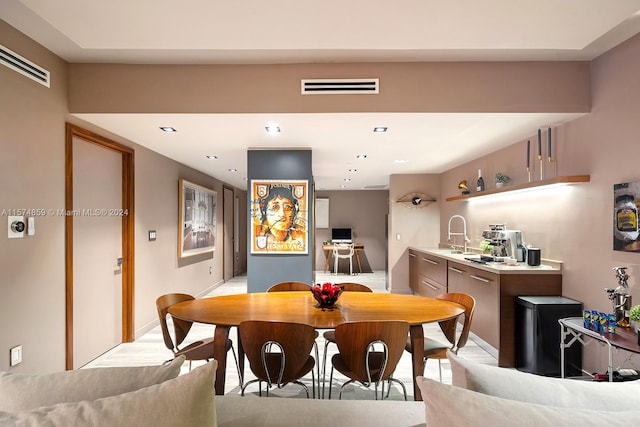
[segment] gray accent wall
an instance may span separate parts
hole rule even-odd
[[[311,284],[313,280],[314,216],[313,178],[312,171],[312,152],[308,150],[248,150],[248,176],[247,207],[251,210],[251,180],[308,180],[308,214],[307,218],[308,244],[308,253],[299,255],[277,254],[251,254],[251,236],[252,220],[251,215],[247,215],[247,224],[248,236],[247,247],[248,251],[247,260],[247,289],[248,293],[257,292],[264,292],[273,284],[284,281],[299,281]]]

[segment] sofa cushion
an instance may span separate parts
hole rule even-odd
[[[14,412],[67,402],[76,402],[82,400],[93,400],[136,390],[177,377],[185,358],[180,356],[167,365],[136,367],[114,367],[83,369],[40,375],[32,375],[13,373],[0,372],[0,410]]]
[[[178,426],[202,427],[216,425],[216,417],[214,401],[214,387],[217,362],[213,361],[198,367],[189,373],[139,390],[94,400],[87,400],[70,403],[63,403],[22,412],[0,412],[0,425],[21,427],[25,426],[55,426],[98,427],[131,426],[141,427]]]
[[[501,398],[480,393],[451,385],[444,384],[422,377],[417,377],[417,382],[424,398],[426,423],[428,427],[473,426],[532,427],[564,427],[605,425],[609,427],[629,427],[631,420],[639,419],[640,411],[600,411],[555,407],[523,402]]]
[[[617,383],[584,381],[540,376],[511,369],[475,363],[464,359],[449,352],[448,357],[451,363],[453,384],[481,393],[513,400],[551,406],[613,411],[636,410],[640,408],[640,381],[621,382]]]
[[[218,427],[255,427],[318,426],[345,427],[361,426],[392,427],[403,426],[424,427],[424,406],[422,402],[410,401],[350,400],[327,400],[292,398],[243,396],[225,396],[216,396],[216,408]]]

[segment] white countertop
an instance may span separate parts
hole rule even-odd
[[[465,258],[480,258],[481,254],[476,252],[460,253],[450,249],[446,249],[427,247],[410,247],[410,249],[430,254],[445,259],[463,264],[482,270],[498,274],[557,274],[562,272],[562,263],[558,261],[548,260],[543,259],[541,266],[530,266],[526,263],[517,263],[517,265],[508,265],[502,262],[489,262],[485,264],[478,263],[466,260]]]

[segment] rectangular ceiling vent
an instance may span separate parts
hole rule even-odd
[[[368,184],[361,187],[362,189],[379,190],[387,189],[389,187],[385,184],[377,184],[379,185],[373,184]]]
[[[50,72],[33,63],[7,48],[1,45],[0,46],[0,63],[1,63],[19,73],[47,87],[50,87]]]
[[[301,79],[301,94],[305,95],[310,94],[379,94],[379,79]]]

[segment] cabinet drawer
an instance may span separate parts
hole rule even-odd
[[[434,298],[443,293],[447,292],[446,286],[431,280],[423,275],[419,275],[418,289],[418,293],[422,296],[427,297]]]
[[[431,280],[436,282],[446,287],[447,279],[447,260],[438,257],[423,253],[418,253],[419,260],[418,263],[419,273]]]
[[[469,293],[469,289],[467,289],[466,281],[468,276],[468,267],[463,265],[452,263],[450,262],[448,265],[448,292]]]
[[[476,308],[472,324],[472,331],[482,338],[488,343],[497,349],[500,348],[499,334],[500,330],[499,291],[498,282],[498,275],[474,268],[469,268],[468,275],[469,288],[470,294],[476,299]]]

